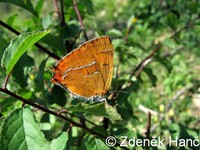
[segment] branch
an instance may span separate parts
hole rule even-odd
[[[60,18],[60,13],[59,8],[57,2],[57,0],[53,0],[56,10],[56,12],[59,18]]]
[[[44,112],[48,113],[57,117],[63,120],[68,122],[74,126],[81,128],[91,133],[92,134],[96,135],[104,139],[107,137],[94,131],[85,126],[83,126],[83,125],[73,121],[74,120],[71,120],[68,118],[64,116],[60,113],[59,113],[52,111],[41,105],[37,104],[34,102],[30,100],[27,100],[20,96],[15,94],[10,91],[6,89],[0,88],[0,91],[9,95],[21,101],[22,102],[24,103],[22,104],[27,104],[36,108]]]
[[[147,114],[150,113],[155,116],[160,115],[159,113],[144,106],[140,104],[138,108]]]
[[[73,0],[74,6],[74,8],[78,17],[79,23],[80,21],[81,28],[84,34],[85,40],[88,41],[88,38],[86,32],[85,27],[82,20],[80,13],[78,9],[77,2],[76,0]]]

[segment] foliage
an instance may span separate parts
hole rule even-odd
[[[73,0],[61,0],[50,3],[43,0],[32,1],[10,0],[0,0],[1,24],[0,37],[0,56],[1,60],[0,73],[0,103],[1,108],[0,149],[99,149],[199,149],[200,145],[200,98],[199,58],[200,54],[199,47],[200,39],[199,35],[200,31],[200,2],[196,0],[187,1],[179,0],[173,1],[123,0],[77,0],[77,8]],[[111,94],[107,99],[107,103],[93,103],[72,99],[66,91],[50,82],[52,73],[50,68],[56,64],[56,60],[60,59],[87,39],[91,39],[105,34],[110,37],[115,48],[113,81],[110,90]],[[164,139],[163,145],[156,144],[149,147],[145,142],[141,144],[134,143],[134,139],[139,140],[149,139],[152,143]],[[186,146],[186,140],[193,142]],[[149,110],[151,117],[147,115]],[[169,142],[177,140],[177,142]]]

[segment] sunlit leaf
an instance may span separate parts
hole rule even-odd
[[[169,131],[172,139],[175,140],[179,138],[180,136],[180,128],[178,124],[172,123],[169,127]]]
[[[105,142],[97,138],[95,138],[91,136],[90,136],[88,140],[85,145],[86,145],[86,149],[89,150],[101,150],[99,149],[104,150],[109,150],[110,149],[105,143]]]
[[[64,131],[61,135],[52,141],[50,147],[51,145],[51,150],[65,150],[66,148],[68,138],[68,134],[65,132]]]
[[[17,109],[11,112],[6,118],[3,123],[1,131],[1,137],[2,149],[28,149],[30,150],[41,149],[41,147],[44,149],[50,149],[49,143],[48,142],[44,137],[43,133],[41,132],[38,124],[37,124],[33,114],[32,113],[29,108],[24,108],[20,109]]]
[[[50,32],[50,30],[44,30],[46,31],[42,31],[27,33],[23,33],[19,35],[19,36],[12,40],[7,48],[4,52],[3,59],[2,57],[1,65],[6,68],[6,72],[8,75],[13,68],[22,55],[30,48],[39,40],[44,36]]]
[[[94,115],[100,116],[104,116],[109,118],[113,120],[121,120],[121,117],[113,107],[109,105],[105,102],[106,103],[101,102],[103,103],[95,103],[91,104],[85,103],[79,103],[79,104],[75,106],[71,106],[66,109],[69,111],[78,112],[82,112]]]

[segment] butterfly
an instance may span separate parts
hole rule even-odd
[[[65,56],[60,60],[58,61],[56,66],[52,68],[53,74],[51,82],[62,87],[68,91],[72,97],[83,100],[90,101],[100,102],[106,100],[104,96],[107,93],[112,81],[113,66],[113,62],[114,48],[109,37],[105,36],[101,36],[101,37],[90,40],[81,45],[76,49],[72,51]]]

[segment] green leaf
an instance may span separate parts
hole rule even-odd
[[[15,15],[9,17],[7,21],[7,24],[11,26],[13,26],[13,25],[17,20],[18,15],[17,14],[13,14]]]
[[[0,58],[2,58],[3,52],[5,48],[6,48],[8,44],[5,38],[1,36],[0,37]]]
[[[157,61],[167,69],[168,73],[170,73],[171,72],[173,68],[171,62],[165,58],[163,58],[165,57],[155,56]]]
[[[51,27],[52,23],[52,17],[53,13],[49,13],[49,14],[43,17],[42,20],[42,24],[44,29],[47,29]]]
[[[170,39],[168,38],[163,41],[163,45],[164,45],[172,49],[175,49],[175,44],[173,39]]]
[[[178,124],[172,123],[169,127],[169,131],[171,135],[172,140],[176,140],[179,139],[180,135],[180,128]]]
[[[3,150],[11,149],[26,150],[24,149],[34,150],[43,148],[44,149],[50,149],[49,143],[48,142],[44,137],[43,133],[40,130],[39,126],[36,122],[33,114],[29,108],[23,108],[21,109],[17,109],[11,112],[5,119],[3,123],[0,135],[1,137],[1,144]]]
[[[38,41],[44,36],[50,32],[50,30],[44,30],[46,31],[42,31],[27,33],[23,33],[21,34],[17,37],[11,41],[9,45],[4,52],[3,59],[2,57],[1,65],[6,68],[6,74],[9,74],[12,69],[23,54],[30,48]]]
[[[116,110],[117,109],[115,109],[111,106],[107,104],[107,101],[105,104],[105,110],[106,114],[105,118],[106,116],[112,120],[122,120],[121,116],[120,115]]]
[[[124,97],[120,96],[121,97],[117,97],[118,101],[117,110],[121,116],[123,121],[128,120],[134,116],[132,107],[129,101],[127,101],[128,97],[130,97],[130,94],[126,94],[126,96],[124,93]],[[131,86],[129,90],[127,87],[127,91],[129,91],[131,88]]]
[[[97,138],[95,138],[92,136],[90,136],[88,140],[85,145],[86,145],[86,149],[89,150],[109,150],[110,149],[105,143],[105,142]]]
[[[31,66],[34,66],[34,62],[33,58],[29,56],[28,56],[25,52],[16,64],[13,69],[12,76],[15,82],[16,82],[23,88],[25,88],[28,84],[27,79],[28,81],[29,76],[29,72],[31,68]]]
[[[12,4],[27,10],[33,14],[33,15],[38,16],[37,12],[33,9],[33,6],[30,0],[0,0],[0,2],[3,2]]]
[[[114,39],[116,40],[112,40],[112,42],[114,46],[114,48],[121,47],[125,46],[125,41],[121,39]]]
[[[114,36],[122,37],[123,35],[121,31],[117,29],[111,29],[111,31],[110,29],[108,33],[107,31],[107,35]]]
[[[117,108],[117,110],[121,116],[123,121],[126,120],[130,119],[131,114],[129,112],[125,106],[118,105]],[[120,100],[121,100],[121,99],[120,98]],[[122,98],[122,100],[123,100],[123,99]]]
[[[122,138],[120,137],[126,135],[127,137],[131,139],[132,138],[134,137],[137,138],[137,131],[133,130],[131,130],[125,127],[124,125],[125,123],[121,124],[120,126],[120,124],[114,125],[112,127],[110,135],[111,134],[116,136],[114,137]],[[116,129],[117,127],[117,131]]]
[[[51,146],[51,150],[65,150],[66,148],[67,143],[68,139],[68,134],[65,132],[63,132],[58,138],[53,140],[50,145]]]
[[[84,103],[79,103],[78,105],[72,106],[67,108],[68,111],[81,112],[92,114],[92,115],[103,116],[110,118],[112,120],[121,120],[121,117],[113,107],[107,104],[107,102],[103,103],[103,102],[101,103],[90,103],[92,104]]]
[[[177,22],[177,18],[175,14],[170,12],[167,16],[168,25],[173,29],[177,28],[176,27]]]
[[[82,10],[83,12],[82,13],[86,11],[87,11],[88,14],[94,14],[93,2],[90,0],[83,0],[79,1],[79,4],[80,8],[84,9]]]
[[[58,86],[54,86],[50,94],[50,97],[52,98],[48,98],[49,105],[50,103],[51,105],[51,101],[49,100],[53,99],[54,102],[58,105],[62,107],[66,104],[66,99],[67,99],[65,94],[66,92],[64,89]]]
[[[44,43],[49,45],[51,47],[55,49],[59,49],[58,50],[63,52],[64,50],[65,52],[65,48],[62,40],[63,40],[61,37],[50,34],[46,35],[43,39],[42,37],[41,42],[45,42]]]
[[[150,79],[153,86],[156,86],[157,78],[153,73],[152,69],[148,68],[144,68],[144,72],[147,74]]]
[[[198,2],[192,1],[188,3],[188,8],[191,12],[192,13],[197,13],[198,7],[199,6]]]
[[[73,22],[69,22],[68,24],[60,28],[59,28],[58,32],[59,32],[61,38],[64,39],[70,39],[75,37],[73,36],[77,36],[80,32],[80,27],[76,24]]]
[[[137,81],[132,81],[130,86],[129,86],[125,88],[124,87],[121,93],[120,91],[117,97],[118,103],[119,105],[117,107],[120,105],[121,106],[124,102],[125,104],[125,102],[128,98],[132,92],[137,92],[139,88],[139,85]],[[127,81],[122,81],[122,83],[124,83]],[[126,108],[127,110],[127,107]]]
[[[5,37],[4,39],[1,35],[0,38],[0,58],[4,57],[3,56],[4,51],[8,44],[6,40],[5,41]],[[1,79],[4,79],[6,75],[5,72],[5,71],[2,67],[1,65],[0,68],[0,73]],[[3,83],[1,80],[0,82],[1,86]]]
[[[29,99],[33,96],[33,92],[29,89],[28,89],[23,88],[19,90],[18,93],[19,95],[25,99]]]
[[[0,97],[0,105],[3,111],[1,112],[3,115],[3,116],[7,114],[9,112],[11,112],[9,111],[15,109],[16,105],[15,106],[16,99],[12,97],[9,97],[3,98],[2,94]]]
[[[42,13],[42,11],[44,4],[44,0],[38,0],[35,6],[35,10],[40,14]]]

